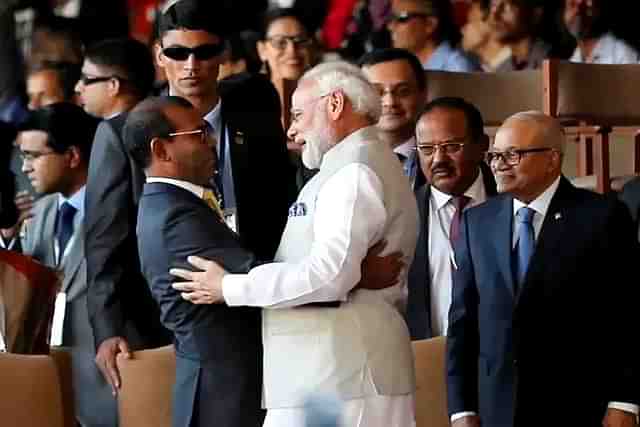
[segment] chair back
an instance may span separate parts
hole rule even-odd
[[[540,70],[525,70],[499,73],[466,72],[426,71],[427,87],[427,100],[430,101],[440,97],[461,97],[478,108],[482,115],[486,127],[499,127],[508,117],[518,112],[543,109],[543,78]]]
[[[118,398],[119,427],[171,427],[173,399],[173,388],[175,381],[176,360],[174,347],[170,345],[154,349],[133,352],[130,360],[119,356],[117,362],[121,376],[122,384]]]
[[[5,422],[1,424],[24,427],[66,427],[64,419],[63,403],[61,393],[61,387],[55,362],[51,357],[44,355],[23,355],[8,353],[0,353],[0,377],[2,385],[0,389],[0,415]]]
[[[53,347],[50,352],[50,356],[54,362],[57,370],[61,393],[63,409],[64,427],[76,427],[77,423],[75,417],[75,402],[73,386],[72,369],[72,356],[69,348],[57,347]]]
[[[445,368],[445,357],[446,337],[437,337],[431,339],[412,341],[414,355],[416,376],[416,427],[450,427],[447,408]]]

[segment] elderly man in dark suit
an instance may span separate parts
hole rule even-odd
[[[187,267],[187,258],[194,255],[217,259],[231,271],[245,273],[254,263],[254,256],[241,246],[239,237],[225,225],[219,201],[209,186],[216,164],[214,146],[216,142],[198,111],[181,97],[150,98],[136,107],[130,114],[124,129],[125,144],[147,176],[139,208],[138,225],[138,243],[142,270],[160,307],[162,324],[173,332],[177,360],[176,381],[174,389],[173,427],[208,426],[214,424],[221,427],[260,427],[265,413],[261,409],[261,372],[260,311],[253,308],[233,308],[223,305],[195,305],[184,299],[170,286],[174,279],[169,273],[169,267]]]
[[[561,174],[564,134],[557,121],[539,112],[524,112],[510,117],[498,131],[493,148],[487,155],[501,195],[464,214],[455,258],[457,266],[453,276],[453,299],[449,317],[447,357],[449,411],[454,426],[603,426],[610,427],[635,426],[638,409],[637,346],[633,343],[638,287],[632,282],[639,249],[628,209],[619,200],[575,188]]]
[[[439,98],[428,104],[419,116],[416,129],[418,153],[421,169],[430,182],[416,189],[416,194],[421,222],[419,238],[414,259],[409,272],[409,294],[406,319],[413,339],[423,339],[446,334],[448,313],[451,300],[452,242],[459,227],[462,212],[483,203],[487,198],[496,195],[496,187],[493,175],[484,162],[484,154],[488,147],[488,137],[484,132],[482,114],[472,105],[460,98]]]

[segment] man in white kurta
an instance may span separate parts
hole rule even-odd
[[[375,126],[380,104],[378,96],[357,68],[343,63],[331,63],[318,66],[302,78],[293,97],[293,122],[288,135],[303,146],[303,160],[310,169],[320,167],[319,173],[307,183],[289,212],[289,218],[274,262],[253,268],[248,274],[227,274],[213,262],[206,266],[206,272],[182,276],[193,281],[174,285],[185,292],[184,297],[198,303],[198,289],[205,285],[215,297],[211,302],[224,302],[231,306],[263,306],[264,379],[263,400],[268,411],[264,426],[269,427],[304,427],[304,407],[310,396],[318,394],[337,398],[342,401],[343,427],[407,427],[415,425],[413,395],[415,387],[413,360],[409,334],[401,313],[406,303],[407,271],[402,272],[396,285],[377,291],[357,288],[362,260],[373,245],[385,239],[387,252],[402,251],[409,266],[417,241],[418,219],[415,199],[396,157],[389,147],[378,139]]]

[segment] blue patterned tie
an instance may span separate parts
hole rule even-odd
[[[59,245],[59,257],[62,259],[65,249],[73,233],[73,220],[77,210],[69,202],[63,202],[59,211],[56,237]]]
[[[517,260],[517,274],[516,274],[518,285],[520,288],[524,282],[525,277],[535,246],[535,236],[532,222],[535,212],[534,210],[527,207],[522,207],[517,211],[516,218],[518,242],[516,246]]]

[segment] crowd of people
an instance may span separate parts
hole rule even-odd
[[[36,20],[27,57],[19,60],[19,40],[13,24],[0,56],[15,66],[0,70],[0,250],[18,251],[62,272],[63,345],[71,350],[76,417],[82,427],[117,426],[117,400],[122,381],[116,360],[141,350],[174,344],[177,373],[172,404],[173,426],[303,427],[319,401],[335,404],[336,427],[415,427],[415,372],[411,341],[446,335],[448,412],[453,426],[637,426],[640,401],[633,317],[637,298],[632,269],[639,253],[637,224],[640,180],[629,183],[622,199],[578,189],[561,173],[566,135],[556,119],[536,111],[519,112],[504,122],[490,142],[480,110],[461,97],[443,97],[427,102],[429,86],[424,70],[499,72],[538,68],[548,56],[599,64],[638,64],[640,56],[628,29],[620,28],[610,1],[471,0],[464,3],[465,23],[460,27],[459,3],[448,0],[345,1],[351,21],[329,7],[324,22],[296,2],[274,2],[257,28],[237,26],[238,11],[224,2],[177,0],[160,7],[149,45],[122,34],[97,34],[51,13]],[[15,17],[18,1],[0,7],[0,20]],[[75,2],[59,2],[56,12],[71,13]],[[297,84],[290,99],[285,81]]]

